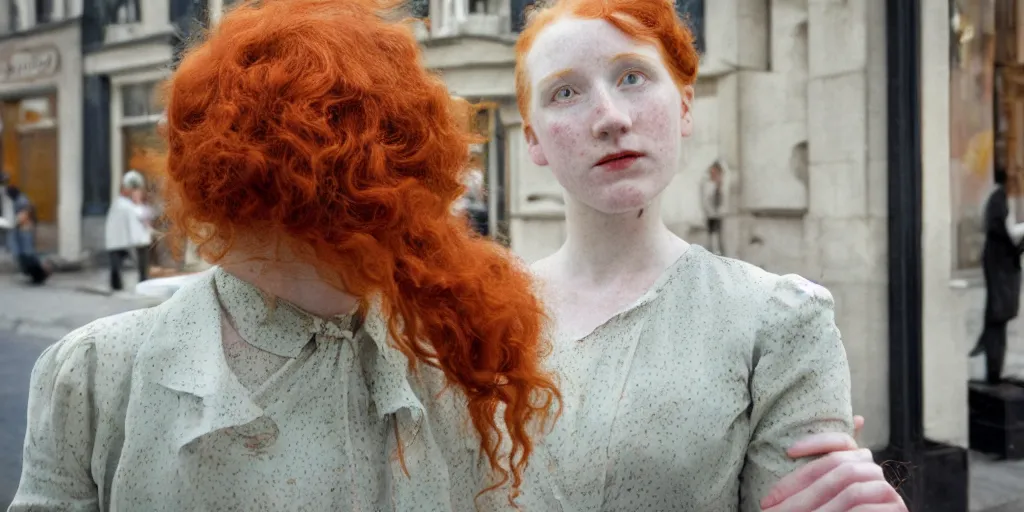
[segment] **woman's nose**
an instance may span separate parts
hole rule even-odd
[[[628,132],[632,126],[632,121],[628,109],[623,105],[619,105],[615,98],[610,94],[606,92],[601,92],[598,97],[598,101],[595,118],[592,127],[592,133],[595,138],[604,139],[613,138]]]

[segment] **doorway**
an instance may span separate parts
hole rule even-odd
[[[59,159],[58,150],[57,95],[52,94],[44,96],[31,97],[0,102],[0,150],[3,170],[28,198],[34,206],[38,222],[36,233],[36,250],[40,253],[52,253],[58,250]]]

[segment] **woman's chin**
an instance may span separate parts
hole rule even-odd
[[[590,204],[591,208],[601,213],[608,215],[619,215],[633,212],[637,212],[650,206],[653,201],[653,197],[639,196],[634,197],[627,197],[605,198],[599,201],[595,201]]]

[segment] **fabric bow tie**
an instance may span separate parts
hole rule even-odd
[[[330,319],[326,319],[314,317],[310,326],[310,332],[318,338],[324,337],[332,339],[338,339],[354,341],[354,334],[352,330],[353,317],[349,317]]]

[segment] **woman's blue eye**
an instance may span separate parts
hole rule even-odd
[[[574,93],[570,87],[566,86],[557,90],[555,94],[555,100],[564,100],[571,99]]]
[[[645,79],[644,75],[640,73],[636,72],[630,72],[623,76],[622,81],[622,85],[638,85],[642,83]]]

